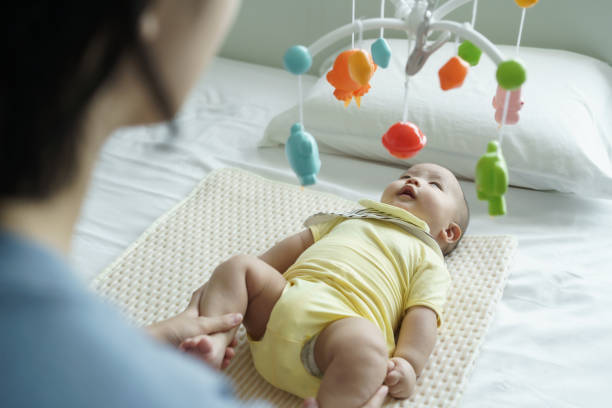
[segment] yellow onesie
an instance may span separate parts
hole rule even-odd
[[[301,354],[303,346],[333,321],[348,317],[363,317],[376,324],[384,336],[391,356],[395,348],[394,334],[408,308],[418,305],[429,307],[437,314],[439,327],[442,322],[442,311],[450,281],[450,277],[441,254],[401,227],[390,222],[376,219],[355,219],[338,217],[331,221],[311,226],[314,242],[284,274],[288,284],[273,309],[263,338],[258,341],[249,340],[255,367],[266,380],[277,387],[304,398],[316,395],[321,380],[309,373],[302,363]],[[405,210],[393,206],[362,199],[361,204],[365,207],[405,221],[428,233],[429,229],[426,223]]]

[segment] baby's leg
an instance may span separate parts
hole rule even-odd
[[[231,258],[217,267],[213,273],[201,298],[199,306],[199,315],[204,316],[215,316],[236,312],[244,314],[243,322],[249,334],[255,339],[262,338],[271,312],[286,285],[286,281],[280,272],[255,256],[239,255]],[[220,367],[227,347],[233,339],[237,329],[227,332],[198,337],[198,345],[193,345],[186,341],[187,351],[197,351],[206,362],[215,367]]]
[[[320,370],[324,373],[317,398],[320,407],[361,407],[378,389],[383,383],[387,370],[388,353],[384,338],[378,327],[365,318],[346,318],[334,322],[324,329],[318,337],[315,346],[315,360]]]

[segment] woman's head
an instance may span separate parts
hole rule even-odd
[[[157,122],[169,119],[175,114],[222,39],[238,2],[225,0],[98,0],[46,1],[24,0],[15,4],[12,17],[2,28],[3,49],[9,53],[6,59],[15,66],[15,71],[1,79],[0,116],[0,202],[10,198],[31,199],[45,199],[72,182],[81,169],[84,151],[96,150],[108,133],[119,126]],[[92,132],[91,127],[104,131]]]

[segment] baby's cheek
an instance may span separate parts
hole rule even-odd
[[[388,186],[383,192],[381,198],[381,202],[387,203],[391,202],[394,196],[393,192],[396,190],[393,186]]]

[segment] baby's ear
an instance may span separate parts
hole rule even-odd
[[[449,244],[456,243],[460,238],[462,234],[462,230],[458,224],[454,222],[450,222],[448,226],[440,232],[441,237],[443,241]]]

